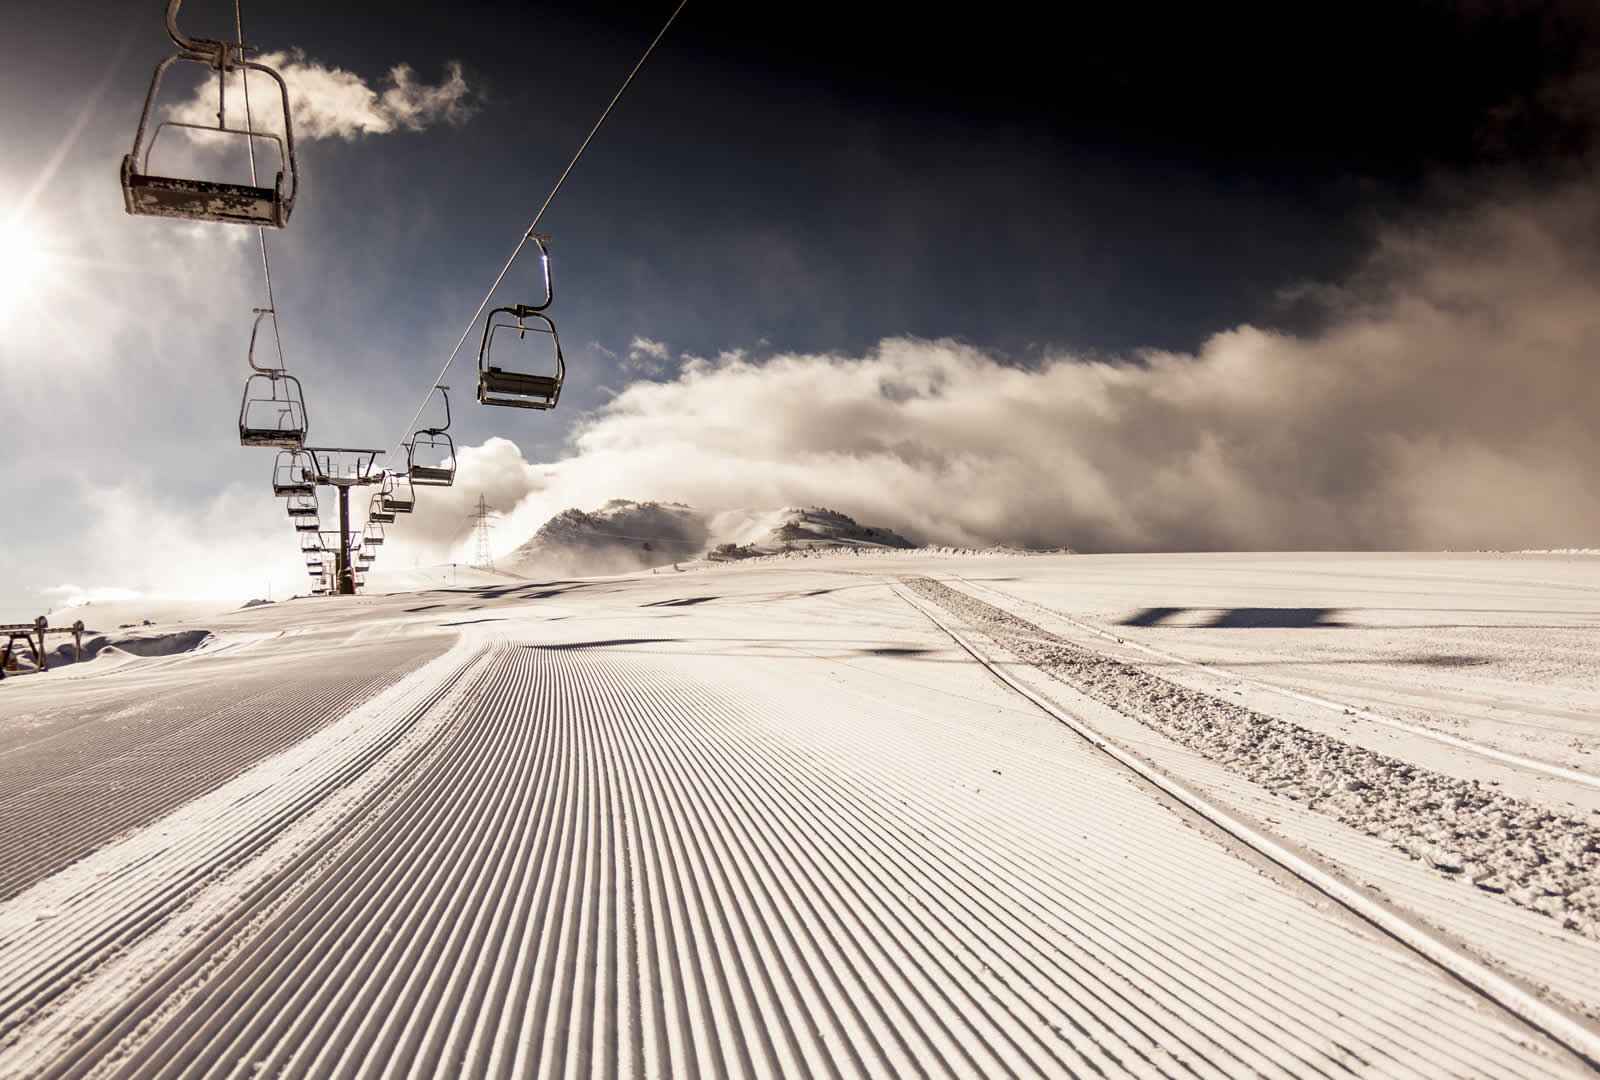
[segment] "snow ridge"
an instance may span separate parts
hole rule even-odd
[[[1600,940],[1600,829],[1585,819],[1536,806],[1480,785],[1439,774],[1178,685],[1140,669],[1090,653],[1025,620],[922,576],[904,581],[914,591],[965,620],[1027,663],[1261,785],[1395,845],[1413,858],[1550,917],[1569,930]]]

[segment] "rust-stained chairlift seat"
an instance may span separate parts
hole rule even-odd
[[[287,224],[288,206],[283,197],[283,173],[279,172],[273,187],[140,174],[134,171],[132,155],[124,157],[122,172],[125,209],[131,214],[282,228]]]

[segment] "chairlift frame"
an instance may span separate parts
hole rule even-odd
[[[262,320],[268,316],[276,317],[272,309],[256,308],[246,360],[253,371],[246,382],[239,415],[239,432],[241,445],[275,447],[292,450],[302,450],[309,426],[301,383],[284,368],[263,367],[255,361],[255,352]],[[275,403],[282,402],[280,420],[285,413],[293,422],[292,426],[266,428],[249,424],[249,414],[251,403]],[[267,384],[269,395],[252,397],[252,387],[258,386],[264,379]],[[313,457],[312,464],[315,472],[316,463]]]
[[[310,454],[302,450],[286,450],[280,451],[274,464],[273,477],[273,495],[280,497],[309,494],[314,495],[316,491],[316,464]],[[312,463],[308,468],[304,463],[307,459]]]
[[[437,486],[451,486],[456,472],[456,460],[453,440],[447,431],[451,422],[451,416],[448,395],[448,387],[436,384],[434,388],[443,396],[445,411],[445,422],[443,426],[422,429],[416,432],[407,444],[407,472],[412,485]],[[447,466],[430,466],[417,463],[417,453],[420,445],[432,450],[444,449],[447,456]]]
[[[152,78],[130,153],[122,160],[121,181],[127,213],[281,228],[287,224],[300,188],[300,176],[292,129],[292,115],[286,83],[278,72],[264,64],[244,58],[247,44],[186,37],[175,24],[181,0],[169,0],[166,15],[166,30],[179,51],[159,63]],[[272,187],[153,175],[148,170],[149,153],[161,131],[170,126],[240,135],[250,140],[252,156],[256,137],[271,139],[278,147],[279,167]],[[218,74],[217,127],[170,120],[157,123],[152,133],[149,125],[164,74],[178,61],[204,64]],[[234,70],[263,72],[278,84],[283,112],[284,137],[267,132],[256,132],[248,120],[244,130],[225,126],[226,75]],[[288,169],[290,185],[285,191],[284,168]]]
[[[381,491],[383,510],[397,514],[410,513],[414,511],[416,501],[414,487],[407,473],[389,473],[392,482],[387,478]]]
[[[528,237],[538,245],[546,290],[545,300],[537,304],[521,304],[493,309],[486,320],[479,356],[479,377],[476,396],[479,404],[547,410],[554,408],[558,401],[565,374],[564,356],[554,323],[544,312],[553,299],[547,242],[550,237],[529,232]],[[556,371],[553,376],[508,371],[493,364],[491,359],[493,335],[504,330],[516,330],[520,341],[529,332],[550,334],[554,346]],[[529,326],[528,320],[538,320],[543,326]],[[495,321],[501,314],[514,321]]]
[[[383,524],[393,523],[397,516],[395,512],[384,508],[382,491],[374,493],[368,509],[368,521]]]
[[[320,532],[320,518],[315,516],[300,516],[292,518],[294,530],[303,533],[314,532]]]
[[[363,548],[370,546],[381,546],[385,540],[384,531],[381,523],[369,519],[363,531],[362,544]]]
[[[314,491],[310,494],[294,494],[286,497],[285,507],[287,515],[293,518],[311,517],[315,518],[320,515],[320,505]]]

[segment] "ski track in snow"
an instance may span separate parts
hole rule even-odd
[[[1526,803],[1485,787],[1426,770],[1180,686],[1168,680],[1077,647],[1027,621],[926,577],[907,582],[912,589],[980,626],[994,640],[1028,662],[1258,784],[1398,846],[1415,858],[1550,916],[1569,929],[1600,939],[1600,827],[1582,818]]]
[[[145,867],[130,836],[119,869],[81,911],[42,923],[19,917],[68,870],[0,908],[0,1030],[15,1029],[0,1053],[0,1073],[33,1076],[1011,1075],[1528,1077],[1574,1075],[1582,1067],[1393,942],[1318,907],[1234,855],[1110,758],[1010,694],[881,586],[770,568],[739,578],[644,581],[545,604],[512,600],[469,642],[368,709],[327,729],[353,764],[341,767],[324,748],[290,751],[232,782],[239,792],[195,819],[265,844],[289,806],[312,806],[386,752],[383,782],[325,816],[291,857],[218,896],[194,934],[173,934],[159,960],[46,1046],[29,1028],[40,990],[16,974],[49,966],[95,1004],[85,934],[97,916],[109,934],[148,904],[115,901],[216,857],[161,849]],[[402,742],[398,734],[426,721],[428,737]]]
[[[211,688],[174,696],[170,688],[152,689],[149,700],[105,718],[103,710],[72,716],[71,721],[14,736],[0,758],[0,901],[15,895],[35,881],[67,865],[129,829],[140,827],[285,747],[294,745],[446,648],[450,639],[436,635],[395,640],[381,645],[342,649],[348,668],[302,670],[291,656],[275,664],[268,685],[242,699]]]

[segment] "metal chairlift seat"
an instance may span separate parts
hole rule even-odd
[[[546,294],[542,302],[494,309],[488,316],[480,349],[477,399],[481,404],[538,409],[550,409],[556,406],[564,376],[564,360],[558,335],[552,321],[541,313],[552,303],[553,293],[547,243],[549,237],[529,232],[528,237],[538,246]],[[554,344],[554,374],[531,374],[508,369],[493,358],[493,338],[505,330],[515,330],[519,341],[529,333],[549,333]],[[543,325],[528,326],[529,319],[536,320]],[[511,321],[496,320],[503,315]]]
[[[320,596],[324,596],[328,594],[328,590],[326,587],[319,584],[312,587],[311,591],[312,595]]]
[[[384,531],[380,523],[370,520],[363,530],[362,543],[363,547],[380,546],[384,543]]]
[[[380,492],[382,499],[382,506],[385,511],[398,514],[413,512],[415,507],[415,493],[408,474],[391,474],[394,478],[392,483],[386,481],[384,487]]]
[[[299,494],[288,496],[285,505],[287,515],[294,518],[309,517],[315,517],[319,515],[319,503],[314,493],[309,495]]]
[[[275,495],[281,497],[296,495],[316,495],[316,470],[310,453],[286,449],[279,452],[274,465],[273,476],[273,490]]]
[[[308,429],[307,416],[301,383],[283,367],[264,367],[257,363],[255,356],[262,320],[270,315],[275,320],[275,313],[270,309],[255,309],[255,320],[252,328],[247,358],[252,374],[247,378],[239,415],[240,445],[278,447],[294,450],[302,448]],[[311,476],[316,475],[315,458],[309,458]]]
[[[244,58],[245,45],[184,36],[175,25],[181,0],[169,0],[166,18],[167,31],[180,51],[162,61],[154,72],[130,153],[122,159],[121,180],[127,213],[281,228],[287,224],[300,186],[288,92],[283,78],[271,67]],[[252,141],[257,138],[270,139],[277,147],[280,166],[271,186],[152,175],[148,162],[151,147],[165,128],[185,128],[241,136]],[[177,62],[195,62],[214,69],[218,82],[218,121],[215,127],[176,121],[161,121],[151,131],[151,120],[163,75]],[[277,83],[283,115],[283,135],[225,126],[225,97],[228,73],[261,71]],[[289,171],[289,187],[285,188],[284,167]]]
[[[312,516],[301,516],[293,519],[294,530],[303,533],[320,532],[320,522],[318,517]]]
[[[369,506],[368,515],[368,521],[384,524],[393,523],[396,519],[396,513],[390,510],[384,509],[381,495],[375,494]]]
[[[477,399],[481,404],[546,410],[556,407],[564,378],[564,359],[558,335],[552,321],[529,304],[496,309],[490,313],[480,348]],[[529,333],[548,333],[554,345],[555,372],[552,376],[506,370],[495,361],[493,353],[496,335],[513,330],[519,340]],[[499,315],[507,316],[507,321],[496,321]],[[529,325],[530,320],[536,320],[544,325]],[[506,341],[502,338],[502,350]]]
[[[416,432],[408,444],[408,476],[413,484],[448,486],[452,484],[456,469],[456,461],[453,441],[447,430],[451,421],[448,397],[448,387],[436,385],[444,400],[446,416],[444,426],[423,429]],[[426,465],[417,461],[422,452],[427,452],[430,457],[438,457],[442,450],[444,459],[441,465]]]
[[[307,430],[303,392],[298,379],[282,371],[255,373],[248,377],[239,416],[240,445],[298,449],[303,445]]]

